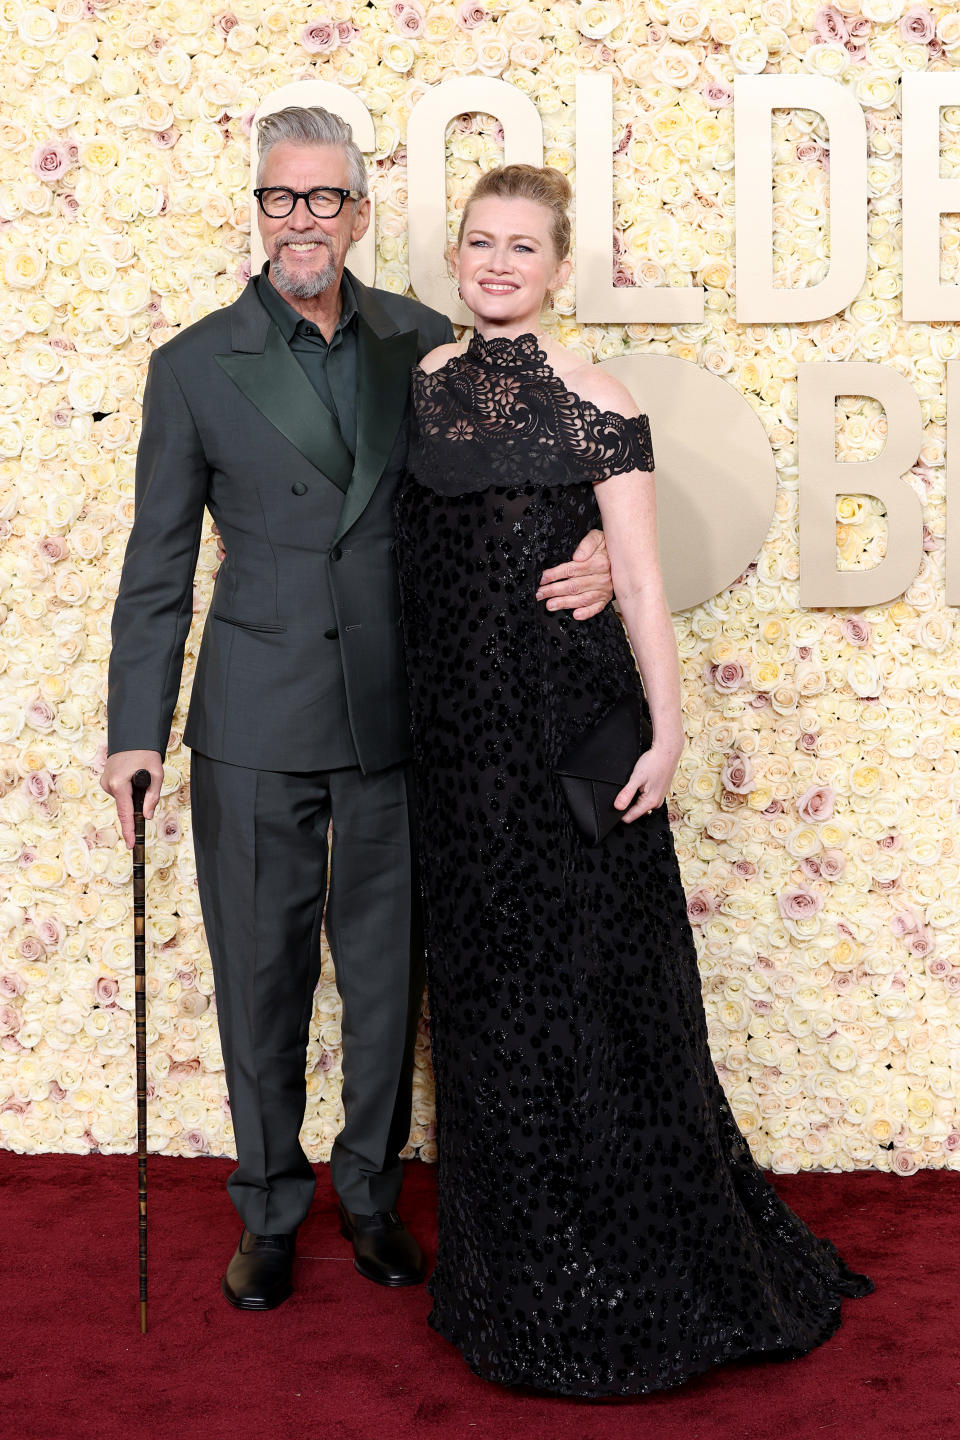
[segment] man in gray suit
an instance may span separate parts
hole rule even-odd
[[[406,297],[370,289],[344,269],[347,250],[366,232],[371,214],[363,159],[346,123],[323,109],[291,107],[260,122],[259,226],[269,262],[234,304],[187,328],[151,356],[137,465],[136,510],[114,615],[108,703],[109,741],[102,786],[116,798],[124,837],[132,845],[132,775],[143,768],[152,776],[143,812],[154,812],[192,612],[192,587],[205,507],[214,516],[226,551],[205,625],[184,738],[192,750],[192,810],[201,905],[213,963],[220,1031],[239,1158],[227,1186],[245,1227],[222,1284],[227,1299],[240,1309],[272,1309],[289,1295],[296,1232],[311,1203],[316,1180],[298,1139],[305,1106],[305,1052],[325,922],[343,1005],[343,1125],[330,1162],[342,1223],[360,1273],[383,1285],[413,1284],[423,1278],[423,1256],[394,1210],[401,1183],[400,1151],[408,1137],[413,1046],[424,975],[414,933],[408,719],[391,501],[406,457],[409,373],[418,356],[453,338],[449,319]],[[543,596],[586,617],[611,597],[602,537],[588,536],[572,562],[544,575]],[[332,822],[334,842],[327,898],[327,833]]]

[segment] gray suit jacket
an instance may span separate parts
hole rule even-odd
[[[355,459],[249,283],[236,302],[189,327],[154,353],[148,371],[137,465],[135,518],[127,548],[114,615],[108,692],[109,751],[145,748],[164,753],[180,684],[184,645],[192,617],[193,581],[205,507],[217,522],[227,552],[206,622],[192,692],[184,742],[217,760],[253,768],[295,771],[358,763],[369,772],[408,758],[410,739],[394,551],[392,499],[406,460],[410,369],[418,357],[453,337],[447,318],[408,298],[370,289],[351,276],[358,304],[358,433]]]

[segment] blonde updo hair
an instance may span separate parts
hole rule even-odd
[[[457,237],[458,248],[462,244],[471,206],[478,200],[491,196],[506,198],[523,198],[544,206],[552,212],[551,235],[558,261],[565,259],[570,249],[571,225],[567,211],[572,195],[571,187],[565,175],[557,169],[520,164],[511,164],[490,170],[482,175],[467,198]]]

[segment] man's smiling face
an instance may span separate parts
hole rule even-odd
[[[318,219],[308,209],[305,200],[298,200],[291,214],[281,218],[271,218],[258,209],[258,222],[264,249],[270,261],[270,278],[280,292],[298,299],[310,299],[339,285],[349,246],[365,234],[370,218],[370,201],[366,197],[357,202],[347,198],[338,216]],[[339,146],[301,145],[284,142],[274,145],[266,154],[259,181],[260,187],[282,187],[301,192],[320,187],[351,188],[347,156]]]

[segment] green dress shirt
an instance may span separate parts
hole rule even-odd
[[[341,283],[342,309],[333,335],[328,344],[318,326],[303,318],[282,296],[269,279],[268,261],[254,281],[258,296],[310,381],[322,403],[337,420],[342,437],[351,454],[356,454],[357,416],[357,310],[355,294],[347,276],[343,275]]]

